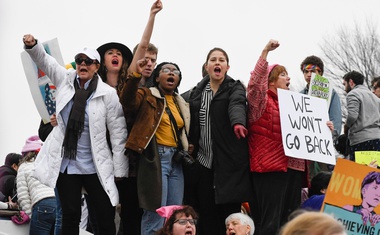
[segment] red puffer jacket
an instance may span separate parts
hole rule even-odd
[[[285,155],[282,142],[281,131],[279,108],[277,95],[268,89],[267,94],[267,103],[263,114],[258,120],[249,124],[249,135],[248,139],[249,143],[250,165],[251,172],[275,172],[277,171],[286,172],[289,158]]]

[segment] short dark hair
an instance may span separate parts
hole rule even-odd
[[[22,159],[22,155],[21,154],[13,153],[9,153],[6,157],[5,161],[5,165],[10,167],[14,164],[18,165],[21,159]]]
[[[369,172],[364,178],[361,185],[361,189],[363,189],[366,185],[371,183],[374,182],[377,184],[380,184],[380,172],[372,171],[373,172]],[[361,194],[362,198],[363,198],[362,192]]]
[[[322,194],[320,191],[327,188],[331,178],[332,172],[322,171],[317,174],[311,179],[311,184],[310,188],[308,192],[308,196],[310,197],[314,195],[320,195]]]
[[[174,65],[179,71],[181,71],[178,65],[172,62],[163,62],[159,64],[158,64],[152,73],[151,77],[153,78],[153,85],[156,87],[158,87],[158,82],[156,80],[157,77],[159,77],[159,74],[161,70],[164,65],[169,64]],[[179,77],[179,82],[177,86],[178,88],[180,84],[182,79],[182,73],[180,72]]]
[[[321,75],[323,75],[324,69],[324,64],[322,60],[318,57],[314,55],[312,55],[307,57],[306,57],[302,62],[300,66],[301,71],[303,71],[304,64],[305,65],[312,64],[317,66],[319,67],[321,71]]]
[[[353,81],[355,85],[359,85],[363,84],[364,80],[364,75],[362,75],[362,74],[358,72],[353,70],[353,71],[346,73],[343,77],[343,79],[347,82],[349,82],[350,78]]]

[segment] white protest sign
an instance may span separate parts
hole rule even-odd
[[[336,161],[331,132],[327,125],[328,117],[328,113],[326,100],[319,98],[313,97],[299,93],[281,89],[277,89],[278,95],[280,115],[282,137],[285,154],[292,157],[311,160],[335,165]]]
[[[50,116],[55,113],[55,94],[56,88],[47,75],[43,71],[39,69],[27,53],[24,50],[21,54],[21,57],[25,73],[34,102],[39,113],[44,123],[50,122]],[[64,66],[63,58],[60,51],[57,38],[53,39],[43,43],[45,49],[47,53],[55,58],[60,65]]]

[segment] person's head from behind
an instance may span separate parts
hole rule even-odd
[[[168,95],[172,95],[177,88],[179,86],[182,79],[182,75],[179,67],[177,64],[170,62],[162,62],[155,68],[152,74],[153,80],[153,85],[161,90],[164,94]]]
[[[22,160],[23,162],[28,161],[30,161],[36,157],[40,150],[43,144],[43,143],[37,135],[35,135],[30,137],[26,140],[21,152],[22,152],[23,160]]]
[[[207,55],[205,64],[204,65],[205,71],[208,75],[209,73],[210,80],[222,83],[230,67],[228,54],[222,49],[217,47],[210,50]]]
[[[84,48],[84,49],[78,52],[75,57],[76,68],[77,74],[79,78],[85,81],[92,79],[97,72],[100,66],[100,62],[101,62],[100,56],[97,50],[89,48]]]
[[[145,78],[149,78],[151,76],[154,69],[157,63],[158,48],[153,44],[151,43],[149,43],[145,53],[145,57],[144,57],[147,62],[147,63],[142,72],[142,76]],[[133,50],[133,54],[135,54],[139,44],[137,44]]]
[[[347,235],[347,234],[343,225],[333,217],[331,215],[320,212],[304,212],[288,222],[281,228],[280,235],[340,235]]]
[[[308,196],[310,197],[314,195],[318,195],[325,194],[329,183],[331,178],[332,172],[322,171],[320,172],[312,178],[311,183],[311,185],[308,192]]]
[[[5,164],[3,165],[5,165],[12,168],[16,171],[18,170],[18,167],[20,160],[21,162],[22,156],[21,154],[14,153],[10,153],[8,154],[7,155],[5,159]]]
[[[368,207],[366,206],[373,207],[373,208],[379,205],[380,203],[380,172],[373,171],[373,172],[368,173],[364,179],[363,180],[361,185],[361,189],[362,205]]]
[[[225,221],[226,229],[226,235],[253,235],[255,229],[253,220],[248,215],[241,213],[233,213],[227,217]]]
[[[267,71],[268,77],[268,88],[276,93],[277,93],[277,88],[288,90],[289,90],[290,82],[290,78],[286,69],[283,65],[274,64],[269,66],[268,67]]]
[[[312,73],[315,73],[322,76],[324,71],[324,64],[322,60],[318,57],[313,55],[305,58],[302,62],[300,66],[300,68],[304,75],[305,80],[309,86]]]
[[[113,73],[118,74],[119,78],[123,79],[127,77],[127,70],[131,62],[133,57],[132,53],[128,47],[123,44],[115,42],[112,42],[101,45],[97,50],[101,57],[102,62],[98,72],[101,77],[103,81],[107,83],[107,73]]]
[[[171,210],[169,205],[169,211],[164,212],[165,214],[158,213],[162,216],[167,218],[164,225],[157,233],[159,235],[196,235],[196,227],[198,216],[194,209],[190,206],[177,206]]]
[[[362,85],[364,81],[364,75],[356,71],[352,71],[347,73],[343,76],[343,84],[347,93],[353,89],[356,85]]]

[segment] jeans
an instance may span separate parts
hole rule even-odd
[[[95,174],[84,175],[60,173],[57,181],[57,185],[62,209],[62,235],[79,235],[79,225],[81,218],[82,186],[86,190],[89,196],[87,201],[88,205],[96,205],[93,209],[96,221],[102,221],[97,226],[98,231],[96,235],[110,235],[116,234],[115,221],[114,223],[115,209],[112,205],[108,196],[101,184],[97,175]]]
[[[54,235],[61,235],[62,233],[62,211],[60,202],[57,188],[54,189],[54,190],[56,198],[56,217],[55,226]]]
[[[176,148],[166,146],[158,145],[158,152],[160,156],[161,161],[162,175],[162,197],[161,206],[176,205],[182,205],[184,192],[184,179],[183,175],[182,164],[177,162],[172,162],[172,158]],[[141,235],[153,235],[163,226],[164,222],[164,218],[160,217],[157,213],[152,211],[144,210],[142,218],[141,227]]]
[[[49,197],[51,198],[46,198],[39,201],[33,206],[32,211],[32,216],[31,218],[29,234],[32,235],[49,235],[54,233],[55,224],[56,220],[56,201],[55,197]]]

